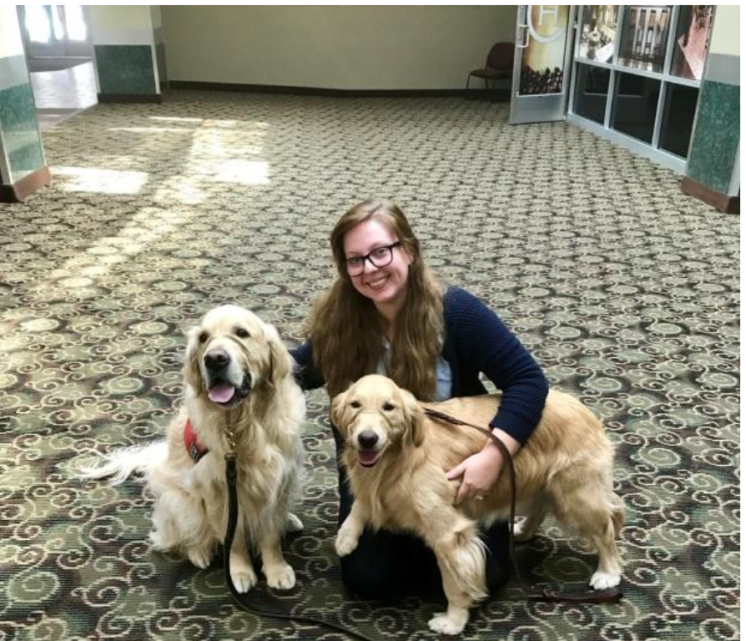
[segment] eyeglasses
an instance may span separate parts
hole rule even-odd
[[[367,259],[375,267],[384,267],[390,264],[393,260],[393,249],[401,245],[401,240],[388,245],[376,248],[367,254],[362,256],[354,256],[346,259],[345,261],[347,272],[350,276],[357,276],[362,275],[365,269],[365,263]]]

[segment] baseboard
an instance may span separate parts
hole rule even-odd
[[[30,195],[37,190],[50,182],[51,178],[51,174],[47,166],[44,166],[11,185],[0,185],[0,202],[7,203],[21,203]]]
[[[350,98],[369,97],[475,97],[489,97],[497,101],[508,100],[510,95],[507,90],[488,91],[476,89],[394,89],[390,90],[378,89],[357,89],[353,90],[290,86],[190,81],[181,81],[169,80],[169,86],[170,90],[197,90],[238,92],[326,97],[346,97]]]
[[[713,189],[688,177],[684,177],[681,181],[680,186],[684,193],[704,202],[721,212],[726,213],[740,214],[740,196],[729,196]]]
[[[161,94],[106,94],[98,93],[97,96],[98,102],[102,104],[119,103],[124,103],[128,104],[137,103],[149,103],[158,104],[162,103],[162,98]]]

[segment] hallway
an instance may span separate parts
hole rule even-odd
[[[627,504],[626,523],[619,536],[626,562],[623,604],[585,609],[582,617],[552,615],[552,634],[544,632],[548,605],[529,602],[515,581],[481,608],[469,625],[469,639],[506,638],[506,622],[530,639],[660,638],[650,626],[670,626],[674,639],[714,639],[702,621],[718,623],[724,640],[737,635],[739,217],[721,214],[681,192],[677,174],[565,122],[519,127],[508,125],[508,105],[459,99],[347,99],[173,90],[163,104],[99,105],[44,133],[44,149],[54,180],[25,203],[5,207],[0,249],[5,282],[0,287],[0,407],[6,422],[0,433],[5,512],[0,528],[8,553],[4,563],[10,605],[0,617],[25,625],[40,608],[22,589],[31,576],[45,589],[43,608],[65,639],[84,620],[88,639],[171,640],[197,620],[202,627],[190,639],[332,639],[318,629],[299,631],[266,619],[258,625],[243,613],[231,611],[218,563],[203,571],[148,547],[151,506],[134,482],[115,488],[76,479],[72,470],[93,453],[152,440],[164,428],[181,397],[184,333],[206,309],[228,301],[248,305],[294,346],[304,339],[303,323],[314,301],[335,276],[327,236],[338,214],[363,197],[394,196],[427,248],[427,260],[444,281],[465,287],[492,307],[539,360],[552,385],[582,399],[603,421],[617,449],[615,487]],[[261,582],[250,594],[256,604],[331,617],[377,638],[437,639],[425,623],[441,602],[424,594],[385,608],[345,592],[332,542],[337,528],[337,471],[324,391],[308,394],[306,492],[300,510],[307,528],[287,541],[287,558],[302,580],[280,600]],[[532,583],[579,587],[592,572],[592,558],[549,521],[537,538],[516,550],[525,579]],[[688,611],[669,597],[684,594]]]
[[[30,59],[29,64],[31,82],[33,89],[40,130],[45,131],[81,111],[97,104],[97,91],[93,61],[87,61],[64,68],[54,68],[61,64],[71,64],[70,62],[51,59]]]

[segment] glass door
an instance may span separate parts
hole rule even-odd
[[[26,46],[26,51],[29,58],[44,57],[62,58],[67,57],[90,57],[90,38],[82,5],[18,5],[18,12]]]
[[[569,75],[573,34],[574,7],[567,5],[519,5],[516,35],[516,52],[511,97],[510,124],[562,120],[565,116],[569,84]]]

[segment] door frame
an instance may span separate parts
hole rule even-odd
[[[563,71],[562,92],[550,94],[532,95],[519,95],[522,68],[523,51],[528,45],[530,36],[529,17],[530,5],[519,5],[516,29],[516,53],[514,61],[513,80],[511,91],[510,113],[509,124],[518,124],[534,122],[545,122],[565,120],[570,89],[573,57],[573,48],[575,37],[575,25],[576,5],[568,5],[568,18],[565,35],[564,67]]]

